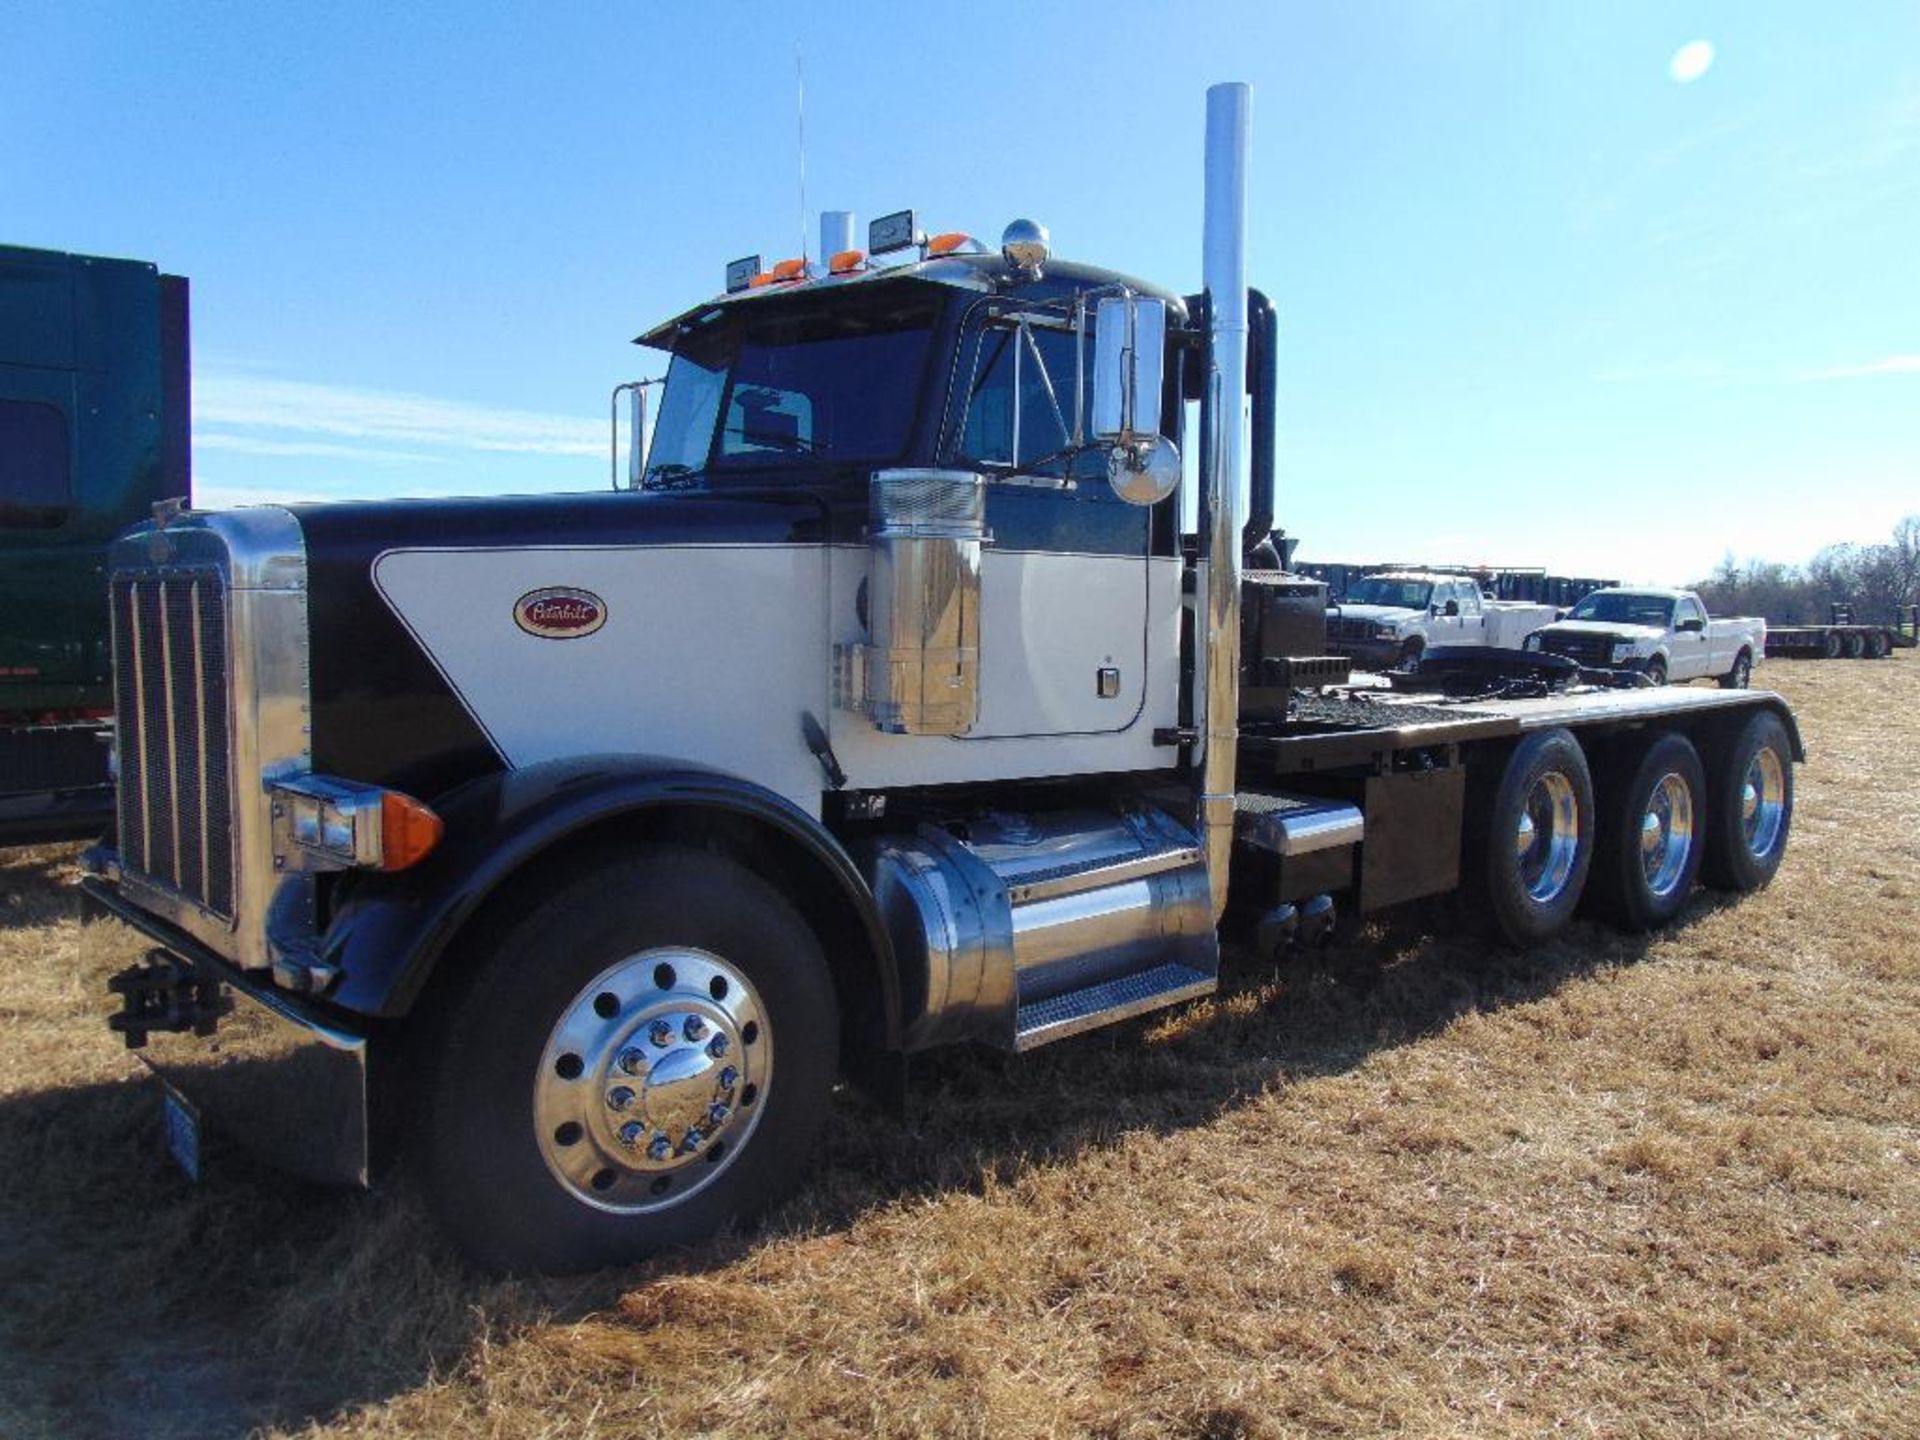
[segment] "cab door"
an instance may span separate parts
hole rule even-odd
[[[1077,416],[1083,415],[1092,355],[1091,323],[1078,335],[1067,309],[993,300],[978,304],[963,332],[943,462],[988,476],[987,517],[991,538],[982,560],[980,717],[965,739],[972,743],[1023,736],[1097,735],[1128,729],[1143,717],[1152,680],[1171,696],[1177,687],[1179,577],[1170,537],[1162,538],[1163,562],[1153,564],[1154,526],[1171,524],[1160,512],[1121,501],[1107,484],[1104,452],[1073,445]]]

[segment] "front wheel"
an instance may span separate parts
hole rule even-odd
[[[1883,631],[1874,631],[1867,638],[1867,657],[1873,659],[1884,659],[1890,654],[1892,646],[1888,634]]]
[[[1856,660],[1864,657],[1866,647],[1865,638],[1860,632],[1851,632],[1846,635],[1844,643],[1845,656],[1849,659]]]
[[[1645,673],[1650,683],[1654,686],[1665,686],[1668,682],[1668,670],[1667,663],[1663,657],[1656,655],[1648,660]]]
[[[1843,650],[1843,641],[1839,632],[1829,631],[1823,636],[1822,647],[1823,657],[1830,660],[1840,658]]]
[[[1751,678],[1751,657],[1747,651],[1743,650],[1738,653],[1729,671],[1718,681],[1722,689],[1749,689]]]
[[[677,847],[657,847],[601,860],[530,908],[473,960],[477,968],[440,1022],[422,1107],[425,1182],[433,1209],[458,1242],[482,1263],[500,1270],[566,1272],[631,1261],[664,1248],[691,1243],[779,1198],[805,1169],[825,1117],[837,1061],[837,1012],[830,974],[815,937],[782,894],[731,860]]]
[[[1738,893],[1759,889],[1771,880],[1783,856],[1791,824],[1793,801],[1792,752],[1785,725],[1772,710],[1757,710],[1708,751],[1706,846],[1702,875],[1709,886]]]
[[[1397,664],[1398,669],[1407,673],[1417,673],[1420,669],[1424,654],[1425,642],[1418,638],[1407,640],[1402,647]]]
[[[1484,905],[1484,915],[1497,937],[1518,948],[1539,944],[1567,925],[1581,896],[1593,857],[1594,790],[1584,753],[1570,731],[1555,729],[1530,735],[1512,750],[1497,786],[1472,797],[1466,839],[1470,889]]]

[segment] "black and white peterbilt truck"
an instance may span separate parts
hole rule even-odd
[[[1674,917],[1699,877],[1733,891],[1767,883],[1787,841],[1799,740],[1787,707],[1766,693],[1597,688],[1554,656],[1423,669],[1424,694],[1330,685],[1319,590],[1273,583],[1275,319],[1245,270],[1247,89],[1226,84],[1208,94],[1204,293],[1189,298],[1051,255],[1043,228],[1015,221],[997,252],[892,215],[822,261],[731,265],[727,288],[641,337],[671,358],[637,490],[584,495],[187,512],[128,534],[111,561],[120,789],[117,846],[92,855],[88,890],[155,943],[146,961],[117,977],[119,1028],[163,1074],[174,1151],[195,1164],[203,1122],[308,1175],[364,1183],[404,1157],[454,1237],[487,1263],[514,1268],[586,1268],[696,1239],[797,1183],[840,1079],[900,1095],[908,1056],[963,1041],[1021,1051],[1214,991],[1224,932],[1276,948],[1351,917],[1466,886],[1497,940],[1524,946],[1558,932],[1584,899],[1633,928]],[[1180,445],[1199,446],[1199,525],[1182,533]]]

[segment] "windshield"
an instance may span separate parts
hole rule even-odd
[[[1569,614],[1569,619],[1640,625],[1664,629],[1670,627],[1674,602],[1670,597],[1624,592],[1596,592],[1582,599]]]
[[[719,322],[708,331],[683,338],[675,346],[643,481],[644,489],[668,489],[696,482],[709,472],[801,457],[822,463],[883,462],[900,458],[906,447],[922,384],[938,300],[915,294],[877,305],[850,306],[843,302],[825,312],[756,316],[749,324]]]
[[[1375,605],[1416,610],[1427,608],[1432,590],[1432,582],[1384,577],[1367,577],[1352,584],[1347,591],[1345,603]]]

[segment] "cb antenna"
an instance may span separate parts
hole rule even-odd
[[[795,51],[796,73],[796,110],[798,157],[799,228],[803,261],[807,256],[808,227],[807,222],[804,123],[804,73],[801,43],[796,39]]]

